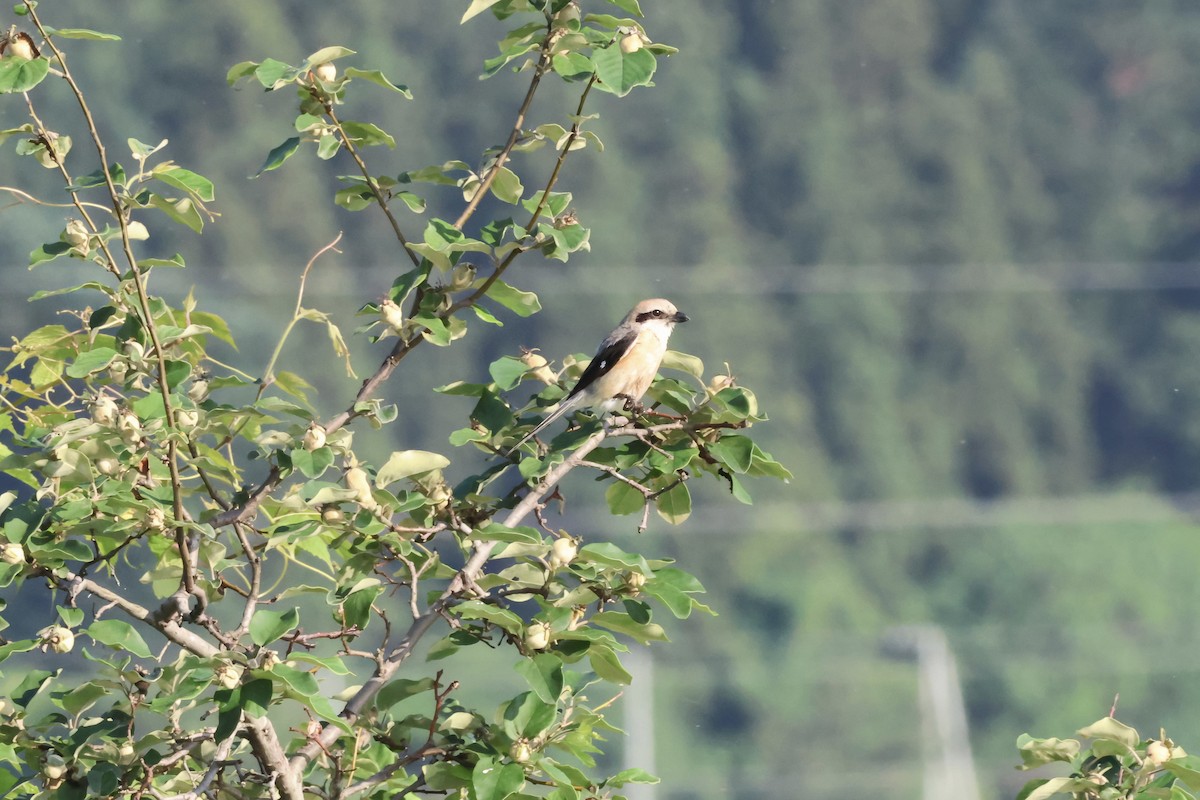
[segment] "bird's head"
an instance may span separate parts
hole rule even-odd
[[[649,325],[662,328],[669,332],[676,324],[688,321],[689,317],[680,311],[669,300],[657,298],[645,300],[637,304],[629,313],[625,320],[626,324]]]

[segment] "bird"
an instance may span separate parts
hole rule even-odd
[[[687,322],[689,318],[666,299],[656,298],[640,301],[604,340],[575,385],[564,399],[534,428],[507,450],[506,456],[566,413],[586,407],[595,408],[602,416],[621,409],[627,403],[637,403],[649,388],[665,355],[669,338],[676,324]]]

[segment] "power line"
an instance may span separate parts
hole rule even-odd
[[[789,531],[819,532],[843,529],[882,533],[919,529],[932,530],[993,528],[1040,525],[1059,526],[1089,526],[1105,524],[1179,524],[1193,521],[1200,513],[1200,492],[1165,494],[1142,492],[1119,492],[1037,497],[1015,497],[983,501],[966,498],[808,502],[772,502],[734,511],[719,507],[705,507],[687,520],[687,536],[702,535],[770,535],[780,532],[773,520],[788,520]],[[573,507],[569,516],[593,520],[608,518],[608,508],[596,504]]]
[[[629,286],[637,285],[675,295],[698,296],[719,294],[741,296],[831,294],[1030,293],[1071,291],[1104,293],[1173,290],[1200,290],[1200,262],[1073,262],[1007,263],[987,264],[908,264],[830,265],[756,264],[752,267],[714,263],[691,266],[672,264],[606,264],[584,269],[547,270],[532,264],[526,279],[539,294],[563,296],[581,294],[620,297],[629,295]],[[385,289],[399,272],[395,265],[366,265],[315,273],[310,279],[310,292],[331,297],[349,297],[363,302]],[[278,296],[278,287],[224,289],[216,283],[203,288],[206,293],[221,297]],[[195,282],[178,275],[182,291]],[[356,279],[349,283],[345,276],[351,268]],[[162,284],[174,276],[160,274]],[[720,276],[720,285],[708,279]]]

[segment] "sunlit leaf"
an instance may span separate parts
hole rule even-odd
[[[20,58],[12,57],[10,58],[0,58],[0,93],[20,93],[29,91],[38,85],[47,75],[49,71],[49,62],[44,58],[38,58],[27,60]]]
[[[392,453],[388,460],[378,471],[376,475],[376,484],[379,488],[383,488],[400,479],[446,467],[450,464],[450,460],[441,454],[422,450],[406,450]]]
[[[487,10],[492,6],[496,4],[500,0],[471,0],[470,5],[464,13],[460,20],[460,24],[465,23],[479,14]]]
[[[121,41],[121,37],[117,35],[79,28],[69,28],[57,29],[47,27],[47,33],[52,37],[101,41]]]
[[[150,658],[151,654],[147,644],[138,632],[128,623],[122,620],[112,619],[106,619],[94,622],[88,627],[87,632],[95,641],[108,646],[125,650],[137,656],[144,658]]]
[[[614,45],[595,51],[592,58],[599,81],[598,88],[620,96],[627,95],[634,87],[650,85],[657,63],[656,57],[645,49],[626,54],[622,52],[621,47]]]

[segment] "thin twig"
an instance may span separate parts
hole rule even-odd
[[[331,102],[325,100],[325,113],[336,128],[344,146],[358,167],[380,208],[388,220],[398,241],[412,262],[414,266],[420,266],[420,258],[416,252],[412,250],[407,239],[403,233],[398,221],[392,212],[387,200],[375,179],[371,175],[363,159],[335,113]]]
[[[273,380],[275,366],[290,334],[300,320],[303,307],[303,300],[308,276],[314,265],[319,258],[330,251],[338,252],[337,247],[343,237],[343,232],[339,232],[335,238],[312,255],[306,264],[299,278],[297,296],[293,313],[266,365],[256,397],[261,397]]]
[[[251,568],[251,577],[249,589],[247,593],[240,625],[231,635],[237,641],[248,629],[259,600],[262,572],[262,560],[251,545],[244,529],[244,523],[237,523],[233,527],[244,555]]]
[[[455,222],[454,227],[461,230],[476,210],[506,162],[523,131],[524,120],[543,76],[550,66],[553,45],[558,37],[551,34],[548,26],[548,31],[542,42],[540,54],[527,92],[518,112],[507,142],[501,150],[473,196]]]

